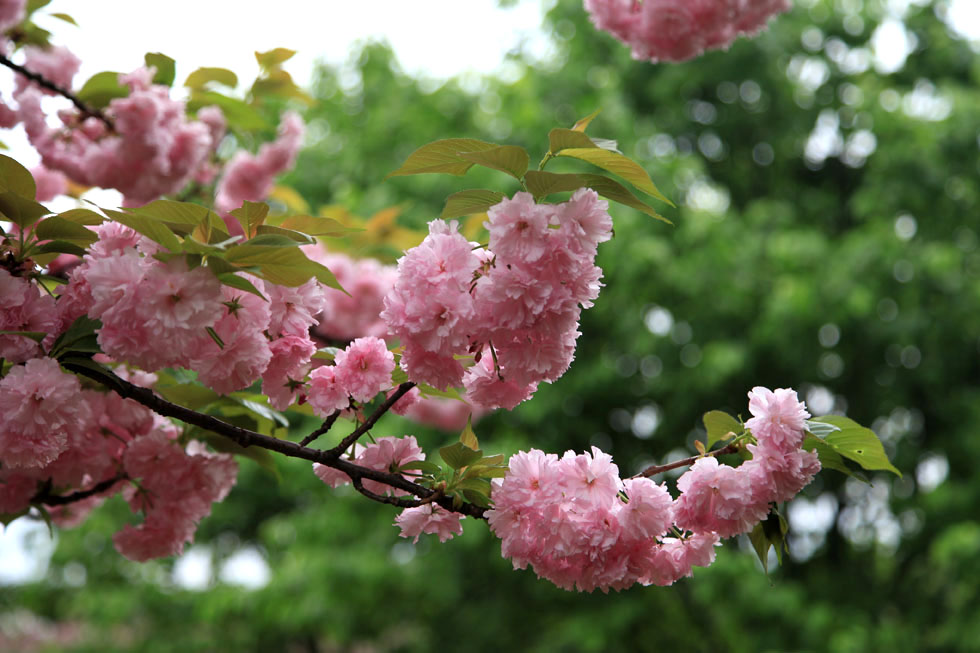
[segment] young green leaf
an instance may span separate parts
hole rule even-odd
[[[37,237],[42,240],[61,240],[85,247],[98,239],[97,233],[80,224],[65,219],[57,215],[53,215],[40,222],[37,226],[36,231]]]
[[[477,461],[482,457],[482,451],[471,449],[460,442],[439,449],[441,458],[452,468],[457,470]]]
[[[642,191],[674,207],[674,204],[659,191],[646,172],[641,166],[624,155],[600,148],[593,143],[593,148],[578,148],[564,149],[557,154],[558,156],[567,157],[583,160],[622,177]]]
[[[0,155],[0,191],[9,191],[29,200],[34,200],[36,196],[36,185],[32,175],[24,166],[14,159],[4,155]]]
[[[460,436],[460,442],[466,446],[473,450],[479,450],[479,445],[477,437],[472,427],[472,418],[468,418],[466,426]]]
[[[343,290],[336,278],[330,270],[321,264],[311,260],[297,247],[291,246],[270,246],[247,243],[242,245],[231,247],[225,255],[225,260],[241,267],[256,266],[260,276],[273,283],[294,287],[301,285],[313,278],[330,287]],[[272,236],[263,236],[260,238],[269,238]],[[297,244],[290,241],[292,245]]]
[[[486,212],[489,208],[497,204],[506,196],[502,192],[480,189],[474,189],[457,192],[448,197],[440,218],[447,219]]]
[[[237,75],[233,72],[227,69],[214,67],[202,67],[192,72],[187,78],[184,84],[187,87],[193,89],[204,89],[207,84],[214,82],[228,87],[234,89],[238,83]]]
[[[307,234],[289,229],[264,224],[256,227],[256,235],[276,235],[284,237],[294,241],[302,245],[315,244],[315,239]]]
[[[113,220],[130,228],[161,245],[171,252],[177,253],[181,251],[181,243],[171,229],[158,219],[140,214],[104,209],[102,210]]]
[[[474,139],[464,138],[453,138],[436,141],[423,146],[413,152],[397,170],[387,175],[386,179],[390,177],[430,173],[444,173],[462,177],[475,163],[460,158],[459,153],[463,152],[472,153],[489,150],[499,147],[498,145]]]
[[[523,148],[517,146],[503,145],[491,149],[457,153],[460,159],[500,171],[510,175],[519,180],[523,177],[528,168],[529,162],[529,156]]]
[[[105,71],[97,73],[87,80],[76,94],[77,98],[86,104],[97,109],[104,109],[112,99],[127,97],[129,93],[129,88],[118,81],[120,73],[112,71]]]
[[[34,200],[8,190],[0,193],[0,217],[16,224],[23,229],[26,230],[37,222],[42,217],[51,213],[48,209]]]
[[[230,127],[240,130],[249,131],[266,129],[270,127],[264,117],[254,108],[244,101],[209,90],[196,89],[192,92],[187,104],[188,108],[192,111],[196,111],[205,106],[216,105],[221,109]]]
[[[59,217],[74,223],[89,226],[93,226],[101,224],[105,221],[105,218],[92,210],[81,208],[75,208],[58,214]]]
[[[586,149],[598,147],[591,138],[585,135],[582,130],[559,128],[554,128],[549,133],[549,151],[553,154],[557,154],[563,150],[568,149],[582,148]]]
[[[859,478],[845,461],[843,457],[839,454],[829,445],[821,439],[811,434],[807,434],[802,444],[803,448],[809,451],[816,451],[822,468],[827,469],[833,469],[851,477]]]
[[[707,432],[707,447],[710,449],[716,442],[725,441],[729,439],[740,432],[743,429],[737,420],[723,411],[714,410],[705,413],[702,419]]]
[[[145,53],[144,60],[147,67],[154,67],[156,71],[153,78],[153,83],[163,85],[168,87],[172,85],[175,77],[175,60],[161,53]]]
[[[280,47],[264,52],[254,52],[256,59],[260,66],[264,68],[271,68],[280,65],[294,56],[296,51]]]
[[[258,203],[245,200],[242,206],[229,212],[239,223],[242,227],[247,238],[250,238],[256,234],[257,227],[263,224],[269,212],[269,205],[262,203]]]
[[[598,109],[593,112],[587,116],[579,120],[573,125],[572,130],[575,131],[584,132],[592,121],[601,111],[601,109]]]
[[[880,441],[873,431],[845,417],[830,415],[813,419],[811,421],[830,424],[841,429],[828,434],[823,440],[839,454],[857,463],[867,470],[884,470],[889,471],[901,477],[901,472],[890,463]]]
[[[554,173],[542,171],[528,171],[524,177],[529,191],[537,200],[554,193],[572,191],[585,187],[590,188],[603,197],[638,210],[645,214],[672,225],[672,222],[659,214],[651,207],[637,198],[629,189],[612,179],[601,175],[573,173]]]

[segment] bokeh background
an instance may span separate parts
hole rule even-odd
[[[665,649],[687,651],[980,651],[980,477],[975,473],[980,447],[980,46],[950,27],[949,3],[941,1],[799,0],[761,36],[683,64],[657,65],[630,61],[627,49],[591,27],[579,1],[562,0],[546,13],[549,47],[515,47],[498,74],[436,82],[407,75],[385,43],[365,44],[343,66],[319,65],[312,84],[308,144],[286,181],[313,207],[340,205],[363,217],[398,206],[400,226],[416,230],[438,213],[447,194],[471,186],[517,191],[504,174],[474,170],[464,179],[428,175],[382,181],[417,146],[438,138],[462,136],[522,145],[539,157],[547,148],[547,132],[601,108],[590,135],[617,140],[623,152],[639,161],[679,208],[661,207],[674,227],[614,205],[616,238],[599,249],[606,285],[595,307],[584,314],[576,361],[564,377],[512,412],[487,416],[475,427],[485,451],[509,453],[531,446],[558,452],[596,445],[611,453],[624,472],[691,453],[703,412],[714,407],[746,415],[746,392],[755,385],[798,388],[814,414],[843,413],[874,428],[903,477],[874,474],[869,485],[826,471],[789,506],[790,554],[766,576],[745,541],[727,541],[714,565],[669,588],[639,588],[609,595],[568,593],[511,568],[483,523],[466,523],[464,536],[445,544],[401,540],[392,526],[394,510],[321,485],[302,461],[278,460],[281,482],[246,460],[237,487],[200,527],[194,547],[182,558],[134,565],[113,552],[110,536],[129,516],[117,497],[76,531],[33,531],[24,539],[38,573],[0,588],[0,648],[12,650],[271,651],[589,651]],[[427,449],[445,444],[456,436],[389,418],[374,433],[415,433]],[[395,260],[382,235],[361,251]]]

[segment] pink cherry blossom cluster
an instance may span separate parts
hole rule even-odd
[[[394,357],[383,340],[373,337],[357,338],[344,350],[337,354],[333,365],[323,365],[312,371],[306,397],[315,414],[326,417],[334,412],[348,409],[351,399],[360,402],[368,402],[380,392],[392,386],[391,374],[395,367]]]
[[[211,454],[199,443],[191,442],[186,451],[177,443],[178,431],[172,423],[144,407],[113,392],[103,393],[81,388],[77,378],[63,371],[55,360],[41,356],[12,367],[0,382],[0,487],[0,514],[15,515],[27,509],[33,497],[46,486],[58,492],[97,490],[96,485],[108,482],[109,486],[86,499],[50,509],[53,521],[66,529],[79,524],[103,499],[122,490],[133,509],[145,512],[146,520],[137,527],[127,526],[113,537],[117,550],[129,559],[141,560],[180,553],[185,542],[191,541],[198,521],[210,513],[211,503],[222,500],[236,480],[237,466],[230,456]],[[119,373],[139,385],[152,385],[155,375],[118,369]],[[125,485],[124,478],[135,484]]]
[[[463,386],[472,405],[486,409],[505,407],[510,409],[531,396],[541,381],[553,381],[564,373],[573,358],[580,310],[591,306],[600,289],[601,270],[594,263],[598,243],[611,239],[611,223],[606,204],[590,189],[580,189],[565,204],[536,204],[529,193],[517,193],[513,199],[504,199],[488,211],[489,248],[468,241],[458,232],[456,222],[432,221],[423,244],[409,250],[398,262],[398,277],[392,290],[386,297],[383,317],[391,331],[405,347],[401,362],[410,379],[442,389]],[[460,359],[473,355],[475,364],[465,370]]]
[[[102,321],[97,337],[103,353],[151,372],[166,367],[185,367],[197,371],[201,381],[222,395],[245,388],[261,376],[264,390],[273,406],[283,410],[298,398],[317,347],[308,333],[324,305],[324,288],[314,279],[296,288],[264,283],[253,276],[248,279],[268,300],[221,284],[209,270],[201,267],[190,269],[181,257],[164,262],[152,257],[158,246],[127,227],[114,223],[105,223],[95,228],[100,237],[80,263],[69,272],[69,282],[57,302],[58,333],[83,314]],[[31,325],[28,317],[20,317],[22,324]],[[27,339],[17,336],[19,344]]]
[[[304,125],[299,115],[293,112],[287,112],[282,118],[277,139],[273,142],[262,145],[257,155],[242,151],[237,152],[226,165],[222,176],[218,183],[215,206],[218,211],[227,212],[239,207],[245,200],[258,201],[266,198],[272,189],[274,177],[293,166],[304,135]]]
[[[397,275],[396,268],[373,259],[355,259],[341,253],[327,251],[321,244],[302,247],[308,257],[326,266],[334,275],[346,292],[328,288],[325,292],[325,306],[314,329],[316,335],[329,341],[336,340],[347,341],[363,336],[388,337],[388,328],[380,316],[384,307],[383,300],[394,285]]]
[[[789,500],[805,486],[821,468],[816,454],[801,449],[807,412],[793,390],[756,388],[749,394],[752,417],[746,424],[758,442],[748,446],[754,458],[737,468],[719,463],[715,457],[703,456],[676,482],[680,495],[673,500],[666,487],[641,476],[622,480],[610,456],[593,447],[591,455],[566,452],[562,457],[533,450],[512,456],[506,478],[494,480],[492,498],[495,508],[487,513],[492,531],[502,540],[502,555],[512,560],[516,569],[532,565],[537,574],[563,588],[583,591],[623,589],[636,583],[668,585],[691,573],[691,565],[708,566],[714,559],[714,546],[720,539],[747,532],[768,515],[771,503]],[[666,537],[671,530],[677,537]]]
[[[377,471],[395,473],[401,465],[417,461],[424,461],[426,457],[413,435],[401,437],[382,437],[365,446],[355,443],[343,456],[351,462],[360,466]],[[313,470],[317,477],[326,484],[333,488],[351,483],[351,479],[345,472],[314,462]],[[373,480],[363,480],[364,489],[379,495],[405,496],[404,491]],[[403,472],[402,476],[408,480],[413,477]]]
[[[152,84],[153,69],[142,68],[130,74],[120,76],[120,82],[129,88],[128,96],[111,100],[105,112],[115,125],[113,132],[101,121],[90,117],[78,124],[76,114],[68,110],[60,113],[64,127],[51,128],[41,107],[41,90],[27,84],[14,95],[19,103],[19,113],[31,143],[39,153],[45,166],[62,172],[81,185],[120,189],[128,205],[140,205],[181,190],[207,161],[213,145],[210,129],[203,122],[186,120],[184,103],[170,98],[168,87]],[[69,88],[78,62],[65,49],[27,52],[25,66],[29,70],[39,69],[48,77],[57,79],[61,86]],[[65,62],[75,61],[74,70]]]
[[[631,48],[633,58],[640,60],[680,62],[698,56],[706,50],[727,48],[741,34],[752,35],[764,28],[769,18],[790,8],[789,0],[585,0],[584,4],[597,28],[609,32]]]

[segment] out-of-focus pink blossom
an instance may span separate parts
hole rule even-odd
[[[40,290],[36,283],[12,275],[4,269],[0,269],[0,331],[21,331],[48,334],[56,330],[58,322],[54,299]],[[0,358],[16,363],[24,362],[41,354],[41,348],[36,340],[28,336],[4,334],[0,336]]]
[[[72,81],[81,64],[81,60],[63,46],[52,46],[45,48],[34,46],[28,46],[24,48],[25,59],[23,65],[27,70],[40,76],[62,89],[70,91],[72,87]],[[55,93],[36,85],[21,74],[15,77],[15,96],[20,94],[29,86],[39,89],[45,94],[54,95]]]
[[[25,17],[27,0],[0,0],[0,32],[4,32],[10,28],[20,23]]]
[[[462,534],[461,517],[459,513],[448,511],[430,503],[416,508],[405,508],[395,519],[395,524],[401,529],[400,536],[405,538],[413,537],[413,543],[417,543],[421,534],[425,533],[438,535],[440,542],[444,542],[456,536]]]
[[[220,212],[225,213],[241,206],[245,200],[258,201],[265,199],[271,191],[275,176],[291,168],[302,143],[304,128],[301,118],[293,112],[287,112],[282,118],[277,139],[262,146],[256,156],[243,151],[235,154],[226,166],[218,185],[215,201],[215,206]]]
[[[39,202],[47,202],[67,192],[67,178],[62,172],[50,170],[42,165],[32,169],[31,173],[34,178],[36,185],[36,200]]]
[[[646,0],[639,2],[632,0],[585,0],[585,6],[597,28],[609,32],[630,47],[634,59],[656,61],[683,61],[697,56],[707,49],[725,49],[741,34],[752,35],[764,28],[769,18],[790,8],[789,0]]]

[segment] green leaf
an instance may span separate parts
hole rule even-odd
[[[283,220],[279,225],[280,227],[304,233],[313,236],[337,237],[364,231],[364,229],[348,227],[331,218],[310,216],[311,215],[294,215]]]
[[[159,244],[171,252],[177,253],[181,251],[181,244],[176,235],[162,222],[157,219],[141,214],[102,209],[113,220],[129,227]]]
[[[36,197],[36,185],[32,175],[24,166],[14,159],[4,155],[0,155],[0,191],[8,191],[33,201]]]
[[[60,13],[52,13],[51,16],[65,22],[73,25],[77,27],[78,25],[74,18],[68,14],[58,12]]]
[[[259,297],[268,302],[268,300],[249,280],[236,274],[227,272],[216,274],[216,277],[225,285],[250,293]]]
[[[764,572],[768,575],[768,552],[771,545],[775,547],[778,560],[782,561],[782,554],[786,547],[785,536],[787,525],[785,519],[775,511],[771,511],[765,520],[757,524],[749,534],[749,539],[763,567]]]
[[[470,416],[467,421],[466,427],[465,427],[460,436],[460,443],[475,451],[480,449],[477,437],[472,427],[472,416]]]
[[[529,157],[526,151],[521,147],[509,145],[503,145],[490,149],[468,152],[461,152],[457,155],[465,161],[469,161],[476,164],[503,172],[510,175],[519,180],[523,177],[528,168],[529,162]]]
[[[459,191],[449,196],[439,218],[447,219],[480,213],[484,213],[491,207],[497,204],[506,196],[498,191],[479,189]]]
[[[572,191],[585,187],[593,189],[596,193],[605,198],[633,208],[664,222],[672,225],[672,222],[658,213],[651,207],[637,198],[629,189],[612,179],[601,175],[568,173],[555,173],[540,171],[528,171],[525,177],[525,181],[530,192],[538,199],[554,193]]]
[[[671,206],[676,206],[658,190],[645,170],[638,164],[622,154],[599,148],[593,142],[593,148],[577,148],[565,149],[558,153],[558,156],[573,158],[585,161],[624,178],[640,190],[667,203]]]
[[[197,382],[183,382],[166,370],[157,372],[158,380],[153,389],[170,402],[198,411],[202,408],[222,399],[217,393]]]
[[[839,454],[829,445],[821,439],[809,433],[804,439],[802,447],[809,451],[816,451],[822,468],[827,469],[833,469],[843,473],[848,476],[857,477],[854,472],[847,464],[840,454]]]
[[[229,248],[224,260],[239,266],[256,266],[261,277],[273,283],[293,287],[301,285],[311,278],[316,278],[319,282],[339,290],[343,290],[331,271],[321,264],[311,260],[297,247],[283,247],[259,245],[248,243]]]
[[[78,223],[64,219],[58,215],[54,215],[47,218],[38,223],[36,230],[37,237],[42,240],[61,240],[84,246],[88,245],[97,240],[98,236],[95,232]]]
[[[51,0],[29,0],[26,4],[26,14],[28,17],[38,10],[50,4]]]
[[[448,388],[445,390],[440,390],[426,384],[419,384],[418,387],[421,394],[425,397],[435,397],[459,400],[463,401],[462,398],[457,390],[453,388]]]
[[[461,138],[454,138],[436,141],[423,146],[418,149],[409,156],[399,169],[387,175],[386,179],[391,177],[429,173],[443,173],[462,176],[475,164],[458,156],[460,152],[472,153],[489,150],[500,146],[475,139]]]
[[[554,128],[549,133],[549,149],[552,154],[557,154],[561,151],[567,149],[574,149],[578,148],[585,149],[598,147],[589,137],[584,134],[582,130],[559,128]]]
[[[256,415],[260,417],[276,424],[281,427],[289,427],[289,420],[279,411],[264,403],[265,399],[263,395],[253,395],[249,394],[244,396],[240,393],[234,393],[230,398]]]
[[[86,249],[72,242],[61,240],[52,240],[38,246],[38,247],[32,250],[32,255],[35,259],[35,261],[40,262],[36,255],[53,254],[69,254],[81,257],[87,253]]]
[[[482,494],[489,496],[491,489],[491,484],[488,478],[465,478],[456,484],[456,488],[473,490]]]
[[[244,101],[209,90],[194,89],[187,104],[188,108],[195,112],[204,106],[215,105],[221,109],[230,127],[238,130],[247,131],[266,129],[270,127],[268,123],[258,111]]]
[[[452,468],[457,470],[477,461],[482,457],[482,451],[469,448],[461,442],[457,442],[453,444],[442,448],[439,451],[441,458]]]
[[[280,65],[294,56],[296,51],[280,47],[266,52],[255,52],[256,59],[260,66],[264,68],[271,68]]]
[[[815,418],[810,421],[830,424],[841,429],[827,435],[823,440],[839,454],[857,463],[866,470],[887,470],[901,477],[901,472],[890,463],[880,441],[873,431],[845,417],[832,415]]]
[[[0,336],[22,336],[33,340],[39,343],[43,341],[47,334],[44,332],[27,331],[5,330],[0,330]]]
[[[26,230],[36,223],[40,218],[51,213],[47,208],[33,200],[11,191],[3,191],[0,195],[0,216]]]
[[[15,513],[0,513],[0,522],[4,527],[9,526],[12,522],[18,518],[29,514],[31,508],[27,508]]]
[[[316,243],[314,238],[302,232],[270,225],[259,225],[256,229],[256,233],[260,235],[276,235],[286,238],[303,245]]]
[[[492,504],[486,494],[472,489],[463,489],[462,493],[464,497],[468,502],[483,508],[491,508]]]
[[[437,475],[443,470],[439,465],[430,461],[411,461],[399,466],[397,470],[398,472],[409,471],[419,471],[426,474]]]
[[[100,321],[95,319],[90,318],[86,315],[82,315],[75,320],[54,342],[49,352],[49,356],[57,358],[66,352],[70,352],[75,350],[76,345],[86,345],[96,336],[96,332],[102,325]]]
[[[97,109],[105,108],[113,99],[127,97],[129,93],[129,88],[119,82],[120,73],[112,71],[106,71],[97,73],[87,80],[80,90],[76,94],[79,100]]]
[[[742,427],[736,419],[722,411],[714,410],[705,413],[702,419],[707,432],[707,448],[711,448],[714,443],[730,439],[734,434],[736,435],[742,431]]]
[[[185,81],[184,86],[193,89],[198,89],[203,90],[206,85],[212,82],[218,83],[233,89],[237,86],[238,82],[237,75],[232,71],[227,69],[215,67],[202,67],[192,72]]]
[[[217,213],[204,206],[188,202],[160,199],[140,207],[127,209],[128,212],[147,216],[172,225],[183,225],[190,228],[181,231],[186,233],[200,226],[216,230],[224,237],[228,237],[228,231],[223,221]]]
[[[831,433],[842,430],[840,428],[832,424],[807,420],[805,423],[806,430],[818,438],[824,438]]]
[[[255,235],[257,227],[263,224],[269,212],[269,205],[262,203],[258,203],[245,200],[242,207],[230,211],[230,214],[237,219],[247,237],[251,237]]]
[[[579,120],[573,125],[572,130],[575,131],[584,132],[592,121],[601,111],[601,109],[598,109],[593,112],[587,116]]]
[[[145,53],[144,60],[147,67],[154,67],[156,71],[152,81],[155,84],[163,85],[168,87],[172,85],[175,77],[175,60],[161,53]]]
[[[105,221],[105,217],[91,210],[83,208],[75,208],[58,214],[58,217],[81,225],[93,226],[101,224]]]

